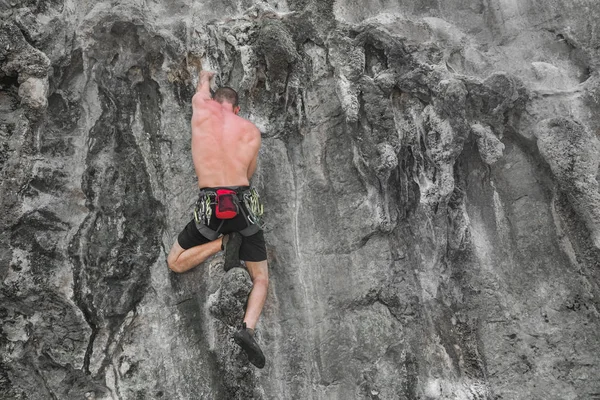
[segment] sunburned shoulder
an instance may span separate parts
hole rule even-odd
[[[235,122],[236,126],[240,128],[244,132],[247,134],[257,135],[260,136],[260,132],[256,126],[252,122],[247,119],[235,114],[231,113],[227,113],[228,118],[232,118]]]
[[[251,122],[247,120],[245,120],[247,124],[247,132],[255,139],[260,140],[261,136],[260,130]]]
[[[216,111],[218,108],[220,111],[220,104],[212,99],[204,97],[201,93],[196,93],[192,99],[192,105],[194,110],[203,110]]]

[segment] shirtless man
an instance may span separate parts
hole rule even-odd
[[[259,368],[264,368],[265,358],[254,338],[254,330],[267,296],[268,276],[266,249],[262,229],[249,236],[242,236],[236,232],[242,231],[251,225],[247,218],[248,209],[242,200],[238,206],[244,209],[231,219],[221,219],[216,217],[216,206],[214,202],[217,190],[225,188],[234,190],[239,199],[250,190],[249,182],[256,169],[257,157],[261,142],[260,132],[254,124],[238,116],[239,110],[237,93],[233,89],[225,87],[217,90],[212,99],[210,92],[210,81],[215,73],[202,70],[196,93],[192,98],[193,114],[191,123],[192,129],[192,156],[200,190],[201,201],[208,197],[212,203],[208,223],[203,225],[194,218],[179,235],[171,249],[167,260],[169,268],[175,272],[180,273],[190,270],[221,250],[225,250],[226,264],[227,268],[228,250],[236,251],[239,245],[239,259],[244,260],[253,283],[253,287],[249,296],[242,329],[234,334],[234,339],[247,354],[250,362]],[[199,232],[209,227],[208,233],[225,234],[212,241]]]

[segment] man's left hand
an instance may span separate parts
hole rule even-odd
[[[200,81],[201,83],[208,82],[212,79],[215,74],[214,72],[210,71],[203,70],[201,71],[200,72]]]

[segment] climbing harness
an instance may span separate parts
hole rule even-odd
[[[217,239],[223,226],[225,220],[235,218],[240,212],[246,221],[247,227],[239,232],[243,236],[250,236],[256,233],[263,228],[264,224],[262,224],[261,219],[264,210],[258,193],[255,188],[246,188],[231,187],[229,188],[207,189],[201,189],[194,211],[194,218],[196,227],[200,233],[211,241]],[[216,230],[209,228],[210,223],[213,215],[213,205],[215,210],[214,214],[221,222]]]

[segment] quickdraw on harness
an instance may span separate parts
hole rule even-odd
[[[250,236],[256,233],[263,228],[260,220],[263,213],[263,207],[258,193],[255,188],[245,189],[233,188],[221,188],[213,190],[201,190],[199,196],[194,212],[194,217],[196,226],[199,232],[211,241],[217,239],[219,235],[225,220],[234,218],[241,212],[247,223],[247,227],[239,232],[243,236]],[[216,230],[209,228],[210,223],[213,215],[213,207],[214,205],[215,215],[221,222]]]

